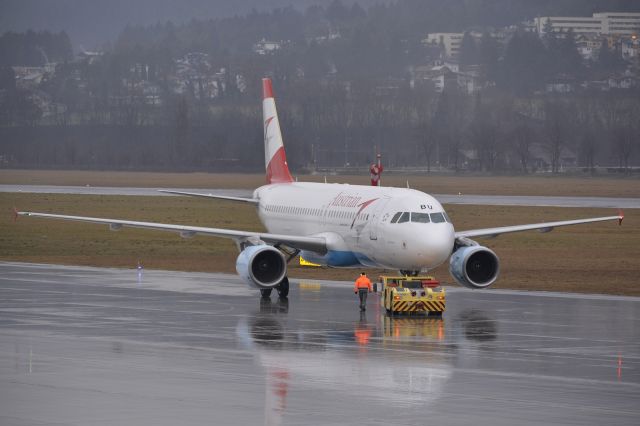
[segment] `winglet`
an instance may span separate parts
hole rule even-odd
[[[13,221],[16,222],[18,218],[18,211],[16,207],[14,207],[13,210]]]
[[[622,210],[619,210],[618,214],[619,226],[621,226],[624,218],[624,214]]]

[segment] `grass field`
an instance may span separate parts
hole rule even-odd
[[[632,178],[586,178],[543,176],[501,177],[473,176],[412,175],[397,175],[385,173],[383,177],[383,184],[387,186],[406,187],[407,181],[412,188],[434,194],[521,195],[559,196],[587,196],[635,198],[640,197],[640,179],[636,177]],[[44,171],[22,170],[0,170],[0,184],[120,186],[178,188],[210,188],[253,189],[264,184],[264,175],[192,173],[103,172],[83,171]],[[327,182],[359,184],[369,184],[369,176],[327,176]],[[302,181],[324,182],[324,175],[304,175],[298,177]]]
[[[0,193],[0,211],[5,212],[0,218],[0,260],[101,266],[134,267],[139,259],[146,268],[198,271],[235,272],[236,247],[230,240],[200,236],[184,240],[174,233],[126,228],[118,232],[109,231],[107,226],[21,217],[14,223],[11,212],[14,206],[26,210],[251,230],[262,230],[254,208],[241,204],[182,197],[137,197]],[[502,236],[496,239],[479,240],[497,253],[501,260],[501,275],[494,287],[500,288],[618,294],[640,296],[640,210],[625,211],[625,222],[621,228],[615,223],[583,225],[558,229],[549,234],[530,232]],[[611,215],[611,210],[535,207],[471,206],[445,205],[458,230],[504,225]],[[330,269],[301,268],[292,262],[289,276],[352,280],[359,271]],[[434,271],[436,278],[448,283],[452,282],[445,264]]]

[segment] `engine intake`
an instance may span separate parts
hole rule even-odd
[[[286,261],[282,253],[277,249],[272,246],[266,245],[258,245],[245,248],[239,255],[236,262],[236,269],[241,278],[251,287],[262,289],[274,288],[285,278],[287,270]]]
[[[450,265],[449,269],[451,274],[458,283],[466,287],[474,289],[479,289],[488,287],[497,279],[499,272],[499,260],[493,251],[485,247],[476,245],[463,247],[455,251],[450,258]]]

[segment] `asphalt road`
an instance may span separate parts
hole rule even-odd
[[[640,208],[640,198],[575,197],[525,196],[462,195],[443,194],[433,194],[435,198],[444,204],[500,205],[519,206],[585,207],[602,208],[612,208],[631,209]],[[0,185],[0,192],[50,193],[71,194],[116,195],[147,196],[174,196],[169,194],[158,193],[156,188],[65,186],[29,185]],[[178,191],[212,193],[229,196],[252,197],[252,191],[246,190],[204,189],[183,188],[179,189],[171,188]]]
[[[638,425],[640,407],[640,298],[447,288],[448,304],[444,317],[389,318],[379,309],[377,295],[371,295],[366,315],[360,315],[350,283],[322,281],[293,281],[289,300],[262,302],[233,275],[57,266],[0,262],[0,423],[4,425],[223,425],[358,425],[472,424],[477,425]]]

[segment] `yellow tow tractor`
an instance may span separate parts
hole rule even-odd
[[[439,282],[430,276],[379,276],[378,283],[382,285],[382,291],[381,304],[390,315],[399,314],[414,314],[418,313],[430,315],[441,315],[445,311],[446,303],[446,296],[444,288],[441,287]]]

